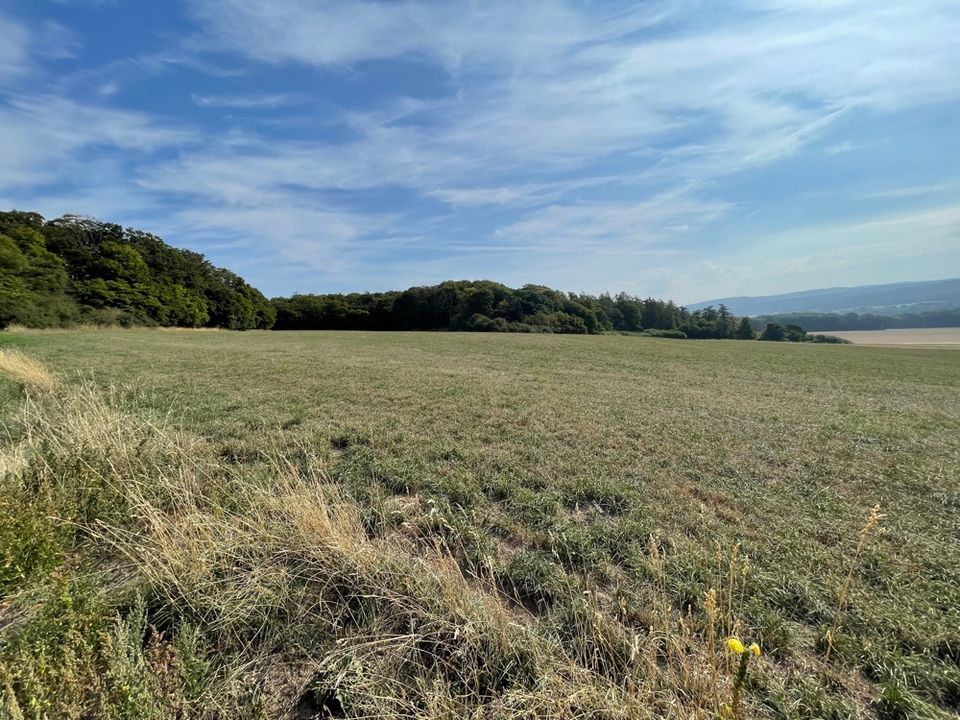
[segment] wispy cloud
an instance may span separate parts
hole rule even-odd
[[[864,192],[860,196],[866,199],[885,199],[910,198],[938,194],[948,191],[956,191],[960,188],[960,184],[953,182],[944,182],[935,184],[904,186],[878,191]]]
[[[651,246],[715,219],[727,211],[728,205],[718,202],[709,202],[698,199],[689,189],[665,193],[640,203],[581,203],[565,205],[553,205],[528,215],[522,220],[497,230],[496,237],[532,245],[549,253],[570,252],[581,254],[588,252],[599,252],[629,255],[639,250],[648,251]]]
[[[303,101],[302,97],[291,94],[262,94],[240,95],[208,95],[192,94],[191,98],[198,107],[229,108],[238,109],[257,109],[261,108],[274,109],[279,107],[292,105]]]
[[[0,36],[3,40],[0,44],[0,87],[22,76],[30,65],[31,34],[24,25],[0,12]]]
[[[257,204],[246,204],[241,206],[204,204],[173,212],[168,222],[174,235],[195,237],[206,245],[215,240],[229,239],[246,250],[248,256],[256,262],[278,256],[325,275],[357,271],[356,266],[368,252],[361,239],[383,229],[388,219],[384,217],[362,216],[345,211],[321,207],[307,202],[298,202],[288,197],[267,195]]]
[[[620,12],[590,23],[581,13],[561,2],[514,3],[497,0],[479,6],[463,2],[442,3],[357,1],[348,5],[328,0],[292,0],[280,4],[249,0],[195,0],[190,3],[195,16],[205,26],[206,34],[192,43],[197,48],[215,47],[227,51],[240,51],[256,59],[271,62],[294,62],[322,66],[343,66],[370,60],[386,60],[407,55],[419,56],[455,70],[466,65],[513,67],[529,62],[541,63],[578,42],[611,38],[648,26],[651,16],[658,19],[661,11],[647,14]]]
[[[322,162],[332,186],[357,188],[396,183],[420,189],[453,205],[502,204],[518,197],[512,186],[491,184],[471,189],[478,179],[494,180],[521,172],[590,169],[620,154],[637,154],[638,163],[620,171],[626,175],[649,173],[667,183],[715,177],[794,155],[854,108],[890,108],[957,97],[960,81],[951,68],[960,63],[960,50],[953,40],[960,32],[960,18],[948,2],[847,4],[791,3],[744,3],[749,12],[678,22],[676,7],[655,3],[629,10],[610,5],[605,15],[591,16],[561,2],[483,5],[362,2],[345,6],[323,2],[262,3],[249,0],[194,0],[191,8],[206,30],[196,45],[241,54],[258,61],[335,67],[388,58],[422,58],[443,64],[460,85],[457,95],[434,105],[431,125],[398,127],[394,118],[371,113],[344,117],[358,137],[345,145],[299,148]]]
[[[628,181],[624,176],[612,176],[586,177],[576,179],[494,186],[452,187],[425,191],[426,195],[436,198],[454,207],[469,207],[494,205],[509,206],[520,206],[543,205],[557,200],[575,191],[612,184],[620,185]]]
[[[0,105],[0,135],[3,139],[4,152],[0,158],[0,189],[80,178],[90,179],[90,170],[109,159],[108,152],[122,151],[132,156],[144,156],[161,148],[179,146],[196,140],[198,136],[194,131],[161,123],[147,114],[83,104],[59,97],[18,95],[8,98],[5,104]],[[91,151],[99,151],[95,160],[84,155]]]
[[[844,141],[839,143],[833,144],[825,148],[825,152],[829,154],[834,155],[846,153],[856,149],[856,145],[849,141]]]
[[[389,58],[438,63],[458,87],[456,94],[427,102],[397,96],[373,111],[345,111],[338,120],[350,132],[347,140],[252,142],[187,154],[148,181],[153,189],[194,192],[202,202],[244,207],[266,194],[286,196],[296,206],[301,194],[333,191],[361,193],[392,186],[406,188],[459,209],[487,206],[517,208],[522,215],[498,228],[489,242],[474,241],[487,252],[513,248],[544,264],[544,254],[570,259],[597,252],[623,255],[673,245],[725,215],[729,207],[709,181],[797,154],[855,111],[885,110],[957,96],[952,63],[960,63],[960,50],[952,40],[960,22],[946,2],[922,2],[908,10],[897,4],[748,3],[750,12],[697,22],[676,17],[676,6],[649,4],[639,10],[610,8],[599,17],[558,1],[519,6],[364,2],[345,7],[327,2],[260,3],[249,0],[195,0],[191,6],[204,28],[204,45],[266,63],[297,63],[330,69]],[[286,232],[289,258],[327,257],[317,246],[369,260],[370,247],[363,244],[371,225],[348,215],[339,226],[353,229],[301,240]],[[575,195],[591,185],[591,176],[620,187],[632,186],[632,200],[581,200]],[[608,165],[617,157],[632,157],[611,174]],[[375,229],[384,227],[378,212],[366,211]],[[556,180],[557,173],[575,174],[572,180]],[[449,253],[463,251],[448,241]]]

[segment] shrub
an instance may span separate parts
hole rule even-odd
[[[63,530],[54,519],[56,509],[49,493],[49,488],[31,492],[21,484],[7,482],[0,485],[2,492],[0,496],[0,597],[9,594],[55,567],[59,564],[63,556],[65,540]]]
[[[835,336],[823,334],[806,335],[806,341],[814,343],[839,344],[851,344],[849,340]]]
[[[683,331],[676,329],[650,329],[642,332],[641,334],[647,336],[674,339],[687,339],[688,335]]]

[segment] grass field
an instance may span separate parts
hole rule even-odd
[[[960,711],[960,351],[622,337],[476,334],[192,332],[130,330],[20,332],[0,335],[0,348],[15,347],[53,371],[55,388],[0,379],[0,410],[6,430],[0,469],[0,684],[7,716],[40,717],[596,717],[947,718]],[[739,658],[723,644],[732,634],[763,649],[738,681]],[[862,533],[875,505],[886,517]]]
[[[960,328],[917,328],[909,329],[871,330],[830,332],[830,334],[849,340],[855,344],[872,345],[946,346],[960,346]]]

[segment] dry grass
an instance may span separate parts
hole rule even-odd
[[[54,392],[59,386],[58,380],[47,369],[43,364],[15,349],[0,348],[0,375],[4,376],[18,384],[29,392],[46,393]]]

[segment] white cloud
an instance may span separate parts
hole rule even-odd
[[[724,214],[729,209],[725,203],[700,201],[689,188],[662,194],[639,203],[621,203],[597,202],[550,206],[527,215],[524,219],[496,231],[497,237],[534,246],[548,253],[567,252],[582,255],[598,252],[628,255],[639,250],[646,252],[650,246],[689,231],[693,225],[702,225]]]
[[[834,155],[846,153],[856,149],[856,145],[849,141],[845,141],[833,144],[825,148],[825,152],[829,154]]]
[[[913,210],[864,219],[844,221],[798,228],[768,237],[768,250],[788,253],[793,249],[803,246],[805,260],[811,269],[842,268],[868,260],[889,262],[901,258],[934,253],[955,248],[960,244],[960,203],[943,206]]]
[[[193,49],[216,47],[266,62],[297,62],[324,67],[405,56],[421,57],[454,68],[462,86],[458,96],[402,112],[430,111],[431,124],[397,126],[397,114],[390,111],[345,116],[358,139],[330,146],[319,143],[282,144],[276,150],[284,169],[296,165],[289,156],[308,157],[314,169],[294,168],[296,176],[310,175],[310,185],[360,189],[394,183],[417,187],[458,204],[478,203],[484,193],[465,194],[462,187],[516,172],[582,168],[614,154],[659,151],[656,172],[667,178],[708,177],[775,160],[800,149],[850,107],[941,99],[957,95],[958,78],[950,69],[960,61],[960,49],[952,40],[960,31],[960,20],[946,2],[917,2],[906,9],[895,3],[829,5],[814,3],[748,3],[760,15],[726,13],[721,23],[688,23],[680,32],[657,27],[666,18],[677,19],[657,3],[609,17],[591,17],[561,2],[463,4],[290,2],[274,3],[245,0],[193,0],[193,11],[206,30]],[[193,96],[199,106],[274,107],[291,101],[285,94],[241,96]],[[695,128],[699,153],[676,152],[677,148],[697,149],[687,137]],[[504,202],[504,191],[486,192],[492,204]],[[240,157],[237,170],[253,169],[249,157]],[[643,173],[648,161],[641,161],[632,173]],[[639,38],[634,33],[641,28],[653,29]]]
[[[8,89],[19,84],[32,82],[37,71],[39,61],[52,59],[60,60],[72,57],[79,43],[73,32],[59,23],[50,21],[40,21],[29,25],[0,11],[0,90]]]
[[[188,130],[166,126],[147,115],[130,111],[81,104],[67,99],[48,96],[14,96],[4,105],[0,105],[0,135],[3,139],[4,152],[0,157],[0,189],[35,185],[47,182],[90,180],[92,171],[104,162],[102,158],[92,160],[82,156],[86,151],[122,150],[130,154],[147,153],[168,146],[175,146],[195,140],[197,136]]]
[[[0,87],[7,82],[20,76],[26,71],[29,63],[29,49],[31,38],[30,34],[23,25],[0,13],[0,36],[3,40],[0,44]]]
[[[309,269],[329,275],[357,270],[356,266],[367,252],[360,241],[364,236],[380,231],[388,220],[384,217],[362,216],[305,202],[297,202],[288,197],[269,195],[261,198],[260,203],[237,206],[205,203],[174,212],[169,222],[171,234],[182,237],[190,237],[204,245],[227,239],[243,245],[250,256],[272,258],[266,262],[273,262],[277,252],[283,257]]]
[[[374,2],[361,0],[347,4],[329,0],[289,0],[280,4],[253,0],[194,0],[191,4],[194,14],[205,27],[206,35],[193,43],[198,49],[212,47],[233,51],[240,50],[256,59],[271,62],[294,62],[322,66],[344,66],[368,60],[384,60],[412,54],[440,63],[453,70],[469,64],[515,67],[530,62],[539,63],[577,43],[630,32],[649,24],[649,18],[636,13],[620,13],[599,23],[589,23],[582,14],[560,2],[507,2],[499,0],[484,3]]]
[[[565,195],[574,191],[606,185],[623,185],[626,179],[619,176],[590,176],[572,180],[560,180],[552,182],[537,182],[495,186],[451,187],[426,191],[427,195],[438,199],[454,207],[470,207],[491,205],[514,206],[523,206],[540,205],[558,200]]]
[[[627,255],[670,245],[723,216],[728,207],[710,181],[796,154],[859,112],[882,112],[960,96],[955,66],[960,65],[960,17],[951,3],[925,0],[906,6],[889,0],[873,3],[745,2],[741,8],[699,20],[695,11],[681,19],[679,5],[648,4],[637,9],[589,15],[566,2],[439,4],[412,2],[256,2],[252,0],[194,0],[192,8],[204,31],[190,43],[191,52],[216,51],[268,63],[298,63],[329,71],[363,62],[401,58],[441,64],[459,91],[442,99],[383,98],[375,111],[345,112],[335,119],[350,132],[348,140],[263,140],[249,136],[187,153],[142,177],[143,186],[155,192],[191,194],[199,206],[232,209],[213,213],[227,233],[240,233],[245,222],[255,236],[264,232],[261,198],[274,197],[292,221],[272,231],[291,257],[323,265],[333,257],[368,257],[378,243],[363,244],[384,227],[384,218],[374,210],[362,218],[326,204],[318,195],[330,191],[361,193],[390,186],[405,187],[458,208],[498,206],[524,209],[525,216],[506,225],[478,252],[585,253],[593,250]],[[285,95],[193,97],[201,106],[268,107],[286,103]],[[582,201],[574,193],[608,183],[635,200]],[[304,206],[306,197],[328,219],[330,233],[297,232],[292,219],[317,224]],[[606,163],[618,159],[620,168],[611,176]]]
[[[192,94],[191,98],[198,107],[231,108],[236,109],[252,109],[265,108],[272,109],[297,103],[301,101],[299,97],[289,94],[260,94],[238,95],[208,95]]]
[[[960,188],[960,184],[953,182],[945,182],[925,185],[915,185],[892,188],[885,190],[862,193],[861,197],[868,199],[886,199],[909,198],[942,193],[948,191],[956,191]]]

